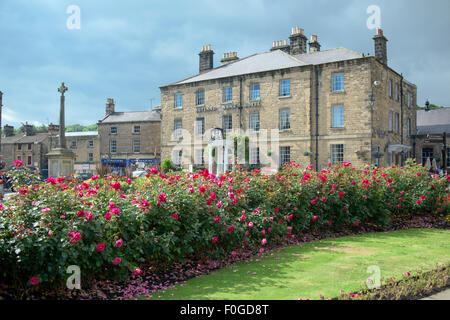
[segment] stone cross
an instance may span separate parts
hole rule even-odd
[[[62,84],[60,88],[58,88],[58,92],[62,93],[61,94],[60,101],[60,113],[59,134],[59,138],[60,136],[59,143],[59,148],[66,149],[65,128],[65,98],[64,93],[69,89],[64,85],[63,81]]]

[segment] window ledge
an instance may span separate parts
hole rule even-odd
[[[340,131],[347,129],[344,127],[330,127],[330,129],[335,130],[342,130]]]
[[[290,95],[286,96],[278,96],[279,99],[285,99],[292,98],[292,96]]]
[[[347,92],[344,90],[340,91],[331,91],[332,94],[344,94]]]
[[[291,132],[291,129],[279,129],[280,134],[281,133],[286,132]]]
[[[181,110],[184,108],[180,107],[174,107],[174,110]]]

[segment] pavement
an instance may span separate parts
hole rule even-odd
[[[423,300],[450,300],[450,289],[448,289],[439,293],[426,298],[420,299]]]

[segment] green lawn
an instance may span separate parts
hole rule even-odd
[[[429,270],[439,263],[450,264],[450,230],[426,229],[411,229],[386,233],[378,233],[346,237],[323,241],[318,241],[298,246],[290,246],[262,256],[254,256],[253,261],[238,263],[210,274],[189,280],[185,286],[177,285],[175,289],[154,294],[153,299],[195,300],[202,299],[290,300],[298,298],[318,299],[320,293],[327,297],[336,297],[341,289],[347,291],[358,291],[372,275],[366,272],[369,266],[375,265],[380,268],[382,278],[393,276],[399,277],[406,271]]]

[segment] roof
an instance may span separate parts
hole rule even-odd
[[[445,132],[450,135],[450,124],[443,124],[443,125],[423,126],[418,126],[417,129],[417,135],[436,134],[442,134]]]
[[[417,126],[442,125],[440,124],[450,124],[450,107],[445,107],[447,108],[435,109],[429,111],[421,110],[417,110]]]
[[[434,109],[429,111],[421,110],[417,111],[417,135],[432,134],[442,134],[446,132],[450,134],[450,107],[446,107],[448,108]]]
[[[337,48],[328,50],[293,56],[280,50],[255,54],[215,68],[192,77],[170,84],[169,85],[176,85],[229,77],[247,74],[297,67],[321,64],[354,59],[363,58],[363,55],[344,48]]]
[[[38,134],[30,136],[26,136],[22,134],[20,135],[16,135],[8,137],[2,137],[1,142],[3,144],[13,144],[18,143],[16,144],[29,143],[38,143],[43,141],[48,137],[48,133],[43,133],[39,134],[38,132]]]
[[[131,122],[144,122],[161,121],[161,116],[160,112],[154,111],[133,111],[131,112],[115,112],[108,115],[102,120],[100,120],[100,123],[110,123]]]
[[[67,137],[73,137],[90,136],[96,136],[98,135],[98,131],[82,131],[80,132],[66,132],[65,135]]]

